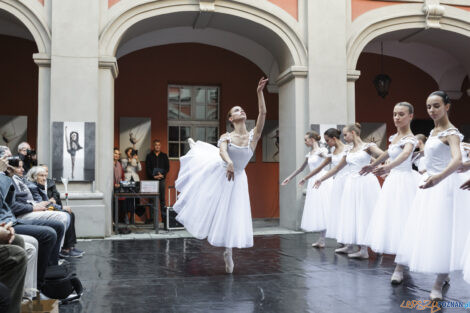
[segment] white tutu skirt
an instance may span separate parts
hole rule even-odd
[[[351,174],[346,177],[343,192],[341,198],[341,203],[340,216],[338,224],[337,241],[344,244],[349,244],[366,245],[365,237],[373,211],[377,201],[380,190],[380,185],[376,176],[371,174],[364,176],[357,174]]]
[[[176,219],[195,237],[199,239],[207,239],[210,244],[214,246],[233,248],[245,248],[253,246],[253,233],[248,185],[246,174],[244,170],[235,172],[234,180],[229,182],[226,176],[225,162],[220,157],[218,148],[205,142],[198,141],[185,156],[180,158],[180,168],[178,178],[175,184],[176,188],[180,193],[173,209],[178,213]]]
[[[329,198],[329,202],[327,216],[328,214],[327,223],[327,228],[326,237],[336,239],[338,231],[338,226],[341,213],[341,196],[343,192],[344,186],[346,180],[346,176],[342,176],[334,177],[331,181],[331,186]]]
[[[470,236],[468,236],[466,246],[463,253],[462,262],[463,276],[465,281],[469,283],[470,283]]]
[[[470,215],[468,208],[470,194],[466,194],[459,190],[460,177],[456,174],[452,174],[435,186],[427,189],[418,189],[412,205],[395,261],[399,264],[408,265],[411,271],[427,273],[446,273],[462,269],[462,259],[468,232],[468,222]],[[419,185],[425,180],[427,175],[425,175]]]
[[[379,253],[396,254],[404,231],[410,209],[417,191],[420,176],[417,172],[412,170],[408,171],[392,170],[384,182],[371,218],[366,236],[366,244],[374,251]]]
[[[324,172],[321,172],[316,175],[311,177],[308,181],[306,189],[306,194],[302,218],[300,226],[302,230],[310,232],[321,231],[326,230],[327,226],[327,210],[329,202],[329,197],[331,186],[330,179],[322,183],[318,189],[313,187],[316,180],[324,175]]]

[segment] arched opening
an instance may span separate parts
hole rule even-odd
[[[0,48],[0,56],[2,72],[0,78],[0,145],[7,145],[13,153],[16,153],[18,144],[22,141],[27,141],[31,143],[32,147],[36,148],[38,121],[38,68],[31,56],[39,51],[32,35],[19,19],[7,12],[0,9]]]
[[[452,99],[453,106],[449,114],[451,121],[465,132],[470,126],[467,118],[470,114],[470,98],[467,92],[469,87],[468,78],[470,71],[470,64],[466,56],[470,53],[470,38],[457,33],[438,29],[407,29],[386,33],[375,38],[366,45],[359,58],[356,69],[361,72],[361,76],[356,82],[356,119],[361,122],[373,122],[386,121],[387,127],[387,134],[391,135],[395,130],[391,115],[395,103],[402,101],[408,101],[416,107],[415,120],[412,125],[413,132],[427,134],[433,126],[426,111],[425,104],[426,97],[434,90],[445,90]],[[372,82],[375,76],[383,71],[392,78],[389,94],[384,98],[380,97],[377,93]],[[383,44],[383,60],[381,56],[381,44]]]
[[[271,79],[267,95],[269,118],[274,123],[278,122],[280,130],[280,164],[263,161],[263,142],[259,143],[256,153],[256,162],[248,167],[254,217],[280,217],[281,225],[297,228],[297,213],[292,214],[293,207],[301,208],[302,195],[295,187],[283,190],[277,195],[279,175],[285,175],[296,166],[298,153],[304,156],[304,148],[301,143],[292,142],[291,137],[301,138],[307,125],[308,109],[305,96],[306,80],[306,52],[296,32],[283,23],[275,23],[277,17],[261,18],[264,13],[248,14],[252,9],[242,12],[225,6],[208,13],[201,13],[198,6],[178,7],[169,5],[163,11],[163,3],[154,3],[155,8],[145,7],[132,8],[107,26],[100,37],[100,49],[103,56],[116,57],[120,75],[114,82],[110,73],[102,75],[102,84],[114,88],[115,92],[102,97],[102,102],[115,111],[112,122],[115,126],[112,139],[116,142],[120,116],[143,116],[141,112],[129,112],[129,107],[135,99],[142,99],[142,108],[152,108],[152,136],[165,139],[163,147],[170,149],[169,127],[168,112],[169,94],[168,90],[174,86],[193,88],[200,86],[217,87],[220,95],[217,136],[225,131],[225,114],[231,106],[241,104],[248,108],[249,119],[255,119],[257,112],[255,87],[260,76],[267,76]],[[176,179],[177,166],[173,166],[171,179]],[[159,65],[165,69],[161,73],[158,69]],[[153,78],[158,85],[152,85]],[[108,67],[102,63],[101,69]],[[264,180],[269,180],[267,188]]]

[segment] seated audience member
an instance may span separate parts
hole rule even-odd
[[[0,312],[11,313],[16,313],[20,312],[24,286],[27,264],[27,260],[23,239],[19,236],[15,236],[14,230],[9,223],[7,226],[0,226],[0,283],[4,285],[9,293],[8,298],[5,300],[5,289],[2,287],[3,299],[3,306],[6,308]]]
[[[11,224],[14,230],[17,234],[33,236],[38,241],[37,286],[40,291],[44,281],[44,277],[46,269],[48,265],[57,265],[58,261],[60,242],[57,238],[63,236],[64,232],[64,228],[61,222],[50,220],[27,220],[17,219],[13,213],[10,207],[15,205],[15,189],[11,178],[6,175],[4,171],[9,166],[4,155],[8,148],[4,146],[0,146],[0,223]]]
[[[23,162],[23,166],[25,173],[27,173],[31,167],[36,166],[37,164],[37,158],[36,151],[31,149],[30,145],[26,142],[23,142],[19,144],[18,149],[18,154],[20,158]]]
[[[10,304],[10,292],[9,288],[4,285],[5,284],[0,283],[0,312],[7,312],[8,308]],[[1,264],[1,259],[0,262]]]
[[[62,206],[59,195],[59,204],[56,199],[48,196],[46,189],[48,172],[44,166],[36,166],[31,168],[26,177],[29,183],[28,185],[34,200],[38,203],[44,201],[49,202],[50,207],[57,211],[66,212],[69,216],[70,220],[70,224],[66,231],[64,241],[60,255],[62,257],[81,257],[84,253],[74,248],[76,243],[75,222],[75,216],[70,207],[68,206]]]

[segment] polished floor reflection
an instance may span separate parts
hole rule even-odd
[[[394,266],[392,257],[371,258],[367,261],[352,260],[334,253],[335,241],[327,241],[328,247],[322,250],[312,249],[311,244],[317,237],[312,234],[256,236],[254,248],[240,250],[234,249],[235,270],[230,276],[224,272],[223,249],[212,247],[204,241],[186,238],[154,240],[101,240],[80,242],[78,248],[86,251],[85,257],[71,261],[86,290],[80,302],[60,306],[60,312],[94,312],[136,313],[163,312],[350,312],[412,312],[417,310],[399,307],[403,301],[427,299],[435,276],[413,273],[407,276],[404,284],[394,287],[388,282]],[[466,302],[470,301],[470,286],[464,282],[459,272],[451,275],[451,285],[446,291],[446,300]],[[464,309],[447,308],[439,312],[470,312]]]

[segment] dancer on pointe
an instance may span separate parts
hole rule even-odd
[[[328,186],[318,189],[313,189],[314,179],[304,179],[299,182],[299,186],[303,186],[306,180],[308,181],[303,213],[300,228],[309,232],[320,232],[320,236],[317,242],[313,243],[311,247],[318,248],[325,248],[325,236],[327,224],[327,212],[329,191]],[[311,173],[310,178],[320,172],[331,160],[327,149],[319,146],[320,136],[316,131],[308,131],[304,137],[305,145],[312,150],[307,154],[302,165],[290,175],[282,181],[281,185],[284,186],[288,184],[290,180],[303,171],[308,164]]]
[[[336,249],[335,252],[340,253],[347,253],[350,258],[368,259],[369,255],[367,249],[365,238],[371,215],[380,191],[380,185],[377,178],[372,175],[361,176],[359,173],[364,166],[370,163],[371,156],[376,157],[384,153],[381,149],[377,147],[375,143],[365,143],[361,140],[360,135],[361,125],[358,123],[346,126],[343,130],[345,141],[354,145],[342,158],[338,165],[316,181],[314,186],[317,188],[327,179],[333,176],[346,166],[349,167],[343,190],[341,197],[341,206],[338,225],[337,241],[346,245],[342,248]],[[355,252],[353,245],[360,245],[359,251]]]
[[[448,111],[451,105],[449,96],[444,91],[437,91],[430,94],[426,101],[427,112],[434,122],[435,127],[431,132],[425,145],[425,167],[427,171],[421,180],[406,223],[395,261],[398,264],[393,275],[397,277],[403,269],[403,265],[408,265],[411,271],[427,273],[436,273],[437,277],[430,293],[430,299],[434,301],[442,300],[442,288],[449,280],[448,275],[451,271],[461,269],[461,261],[464,241],[468,232],[466,222],[455,218],[455,215],[462,211],[455,199],[455,192],[458,187],[458,178],[455,172],[461,165],[460,141],[464,138],[448,119]]]
[[[418,141],[411,131],[410,126],[413,117],[414,109],[410,103],[406,102],[400,102],[395,105],[393,112],[393,117],[394,123],[398,132],[389,138],[390,144],[388,149],[371,164],[364,167],[360,172],[362,175],[373,172],[375,175],[380,176],[389,173],[382,186],[377,203],[374,209],[365,240],[372,250],[377,253],[396,254],[404,230],[404,226],[408,216],[408,213],[414,199],[418,186],[420,175],[412,169],[412,157],[414,149],[418,145]],[[391,280],[393,284],[399,284],[403,279],[403,271],[396,271]],[[383,165],[379,165],[387,159],[390,159],[390,163]]]
[[[177,181],[175,182],[176,188],[180,193],[178,199],[174,205],[174,209],[178,214],[176,218],[195,237],[199,239],[207,238],[211,245],[219,247],[225,247],[224,257],[226,273],[233,273],[234,263],[232,257],[232,248],[247,248],[253,246],[253,233],[247,177],[244,169],[254,153],[257,143],[261,136],[267,114],[263,91],[268,79],[261,78],[258,84],[257,90],[259,114],[255,128],[250,131],[246,130],[246,113],[239,105],[231,108],[228,114],[228,120],[234,126],[234,131],[222,135],[218,143],[219,149],[210,144],[201,141],[195,142],[189,139],[191,149],[186,155],[180,158],[180,168]]]
[[[347,174],[348,167],[346,166],[337,173],[331,180],[331,186],[328,191],[328,200],[326,213],[327,219],[326,233],[322,233],[323,238],[319,238],[324,242],[324,237],[336,239],[337,237],[337,233],[338,221],[340,212],[341,198],[342,191],[344,187],[345,178]],[[350,147],[343,144],[343,143],[340,139],[341,132],[333,127],[324,132],[324,140],[333,151],[325,161],[318,167],[303,178],[299,184],[307,181],[314,183],[316,178],[310,179],[313,177],[320,177],[324,175],[323,171],[319,172],[329,163],[331,163],[331,168],[337,166]]]

